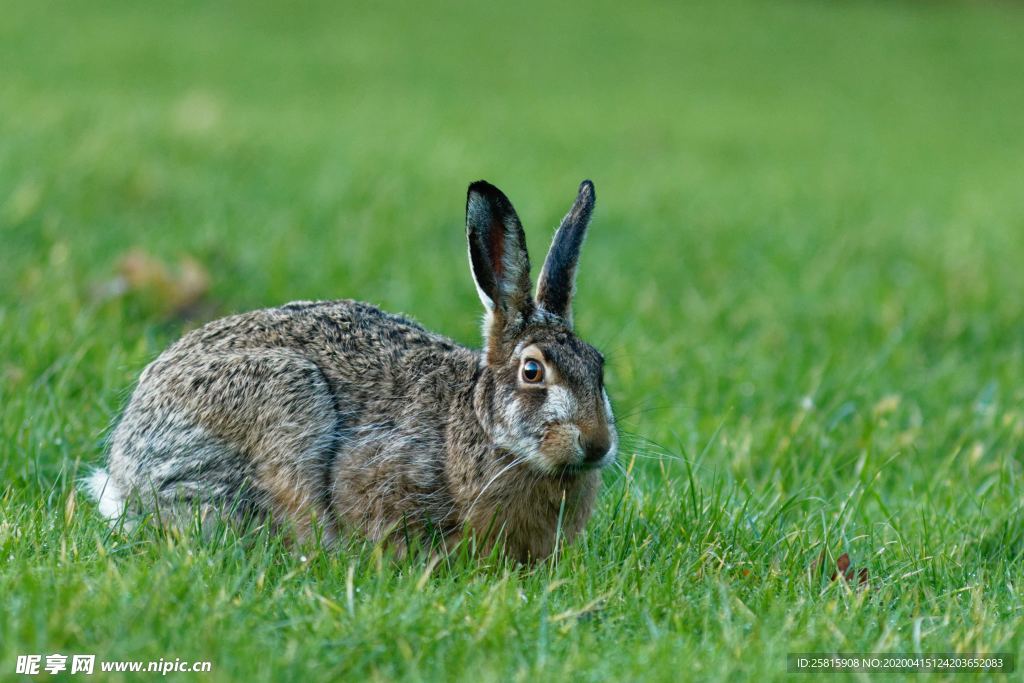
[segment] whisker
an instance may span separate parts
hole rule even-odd
[[[620,439],[625,448],[630,454],[642,458],[661,460],[664,459],[681,461],[685,459],[683,455],[671,451],[667,448],[656,442],[648,438],[641,435],[629,432],[620,432]]]
[[[497,472],[480,491],[467,511],[466,517],[470,518],[471,514],[479,500],[493,483],[503,474],[527,459],[527,456],[522,456],[515,459],[509,464]]]
[[[666,404],[643,406],[624,412],[616,411],[616,420],[621,423],[635,417],[658,411],[662,411],[674,407],[674,403],[666,403]]]

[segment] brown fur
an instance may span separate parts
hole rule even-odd
[[[567,542],[580,533],[591,513],[600,480],[597,468],[614,458],[614,424],[603,388],[600,354],[574,336],[567,320],[537,306],[529,292],[529,266],[522,229],[507,199],[490,185],[474,183],[466,209],[473,269],[491,317],[486,353],[465,348],[406,319],[356,301],[300,302],[220,319],[184,336],[145,369],[111,440],[107,478],[100,478],[120,506],[129,497],[144,511],[158,505],[231,506],[235,511],[266,515],[277,525],[308,537],[315,518],[329,538],[354,531],[380,541],[434,533],[450,544],[468,529],[487,550],[500,538],[509,554],[524,561],[543,558],[554,549],[559,524]],[[550,367],[550,385],[525,387],[519,379],[520,354],[527,345],[539,350]],[[571,290],[571,283],[556,283],[557,292]],[[93,490],[102,500],[107,494],[93,482]],[[575,264],[554,271],[573,273]]]

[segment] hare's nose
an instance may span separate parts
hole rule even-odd
[[[587,435],[581,436],[580,443],[582,447],[584,455],[584,462],[591,465],[600,462],[607,454],[611,446],[609,434],[600,434],[598,435]]]

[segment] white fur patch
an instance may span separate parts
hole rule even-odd
[[[545,404],[545,412],[549,420],[563,422],[569,421],[573,413],[574,401],[570,391],[563,386],[557,385],[548,387],[547,396]]]
[[[614,417],[610,400],[606,391],[602,389],[603,400],[605,409],[606,417],[611,437],[611,444],[606,456],[602,459],[601,466],[604,466],[614,461],[617,455],[618,441],[617,429],[615,427]]]
[[[124,512],[124,494],[112,480],[107,471],[103,469],[96,469],[89,477],[84,480],[84,485],[87,491],[97,502],[100,514],[109,520],[118,519]]]
[[[606,390],[602,389],[602,394],[606,417],[609,424],[614,424],[614,418],[612,408],[609,397]]]
[[[473,269],[472,250],[471,245],[467,244],[467,248],[468,260],[474,285],[480,299],[488,313],[494,310],[494,303],[490,296],[486,294],[480,286],[476,273]]]

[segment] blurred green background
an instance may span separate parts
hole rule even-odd
[[[675,677],[681,660],[710,675],[783,674],[789,649],[1021,651],[1022,517],[1024,218],[1024,7],[1010,2],[727,1],[702,3],[246,3],[4,2],[0,8],[0,536],[0,592],[15,597],[0,625],[0,677],[13,670],[13,653],[75,648],[129,658],[209,655],[221,677],[337,676],[517,678],[558,675]],[[522,575],[471,568],[428,585],[422,599],[480,625],[432,641],[441,626],[413,611],[366,624],[348,623],[298,587],[263,597],[241,564],[294,569],[295,558],[187,544],[168,549],[155,531],[112,559],[109,536],[73,490],[73,478],[101,459],[102,440],[140,369],[183,330],[216,315],[307,298],[358,298],[404,313],[467,344],[477,344],[480,308],[466,264],[462,214],[467,183],[485,177],[508,193],[524,221],[536,267],[580,179],[595,181],[599,206],[580,267],[576,328],[610,356],[609,386],[626,434],[620,460],[632,476],[608,472],[609,491],[628,492],[638,516],[626,524],[611,493],[595,518],[593,539],[632,539],[634,550],[611,558],[602,540],[571,549],[567,566],[592,577],[562,595],[551,588],[565,567]],[[804,568],[823,550],[849,553],[877,579],[876,600],[815,581]],[[174,618],[144,620],[131,638],[123,631],[149,586],[163,582],[205,592],[148,606],[207,630],[177,632]],[[570,611],[611,590],[600,619],[557,623],[516,596],[532,588]],[[382,605],[407,600],[421,567],[366,589]],[[347,558],[317,569],[323,596],[344,592]],[[515,586],[486,623],[481,592]],[[315,649],[326,639],[354,655],[334,662]],[[390,643],[404,632],[419,659]],[[76,616],[68,605],[91,601],[95,614]],[[190,565],[193,552],[210,554],[206,570]],[[268,651],[275,664],[257,669],[251,658]]]

